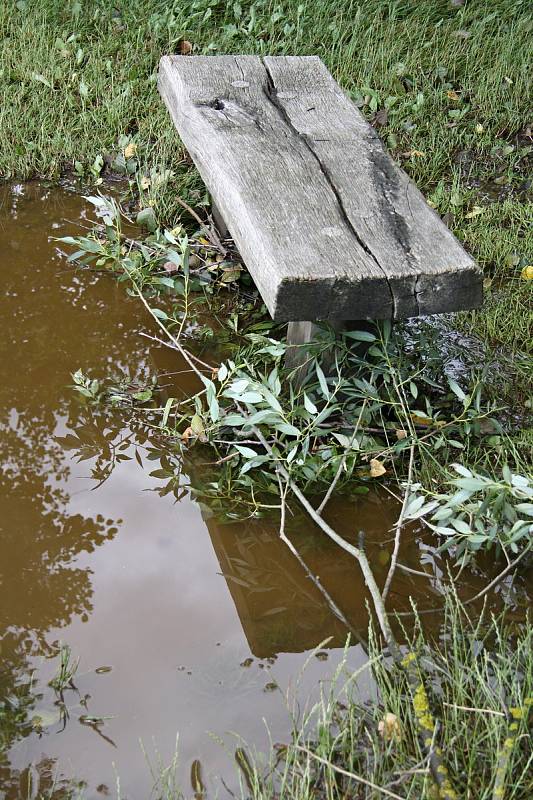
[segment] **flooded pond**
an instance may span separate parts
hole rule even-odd
[[[256,521],[226,525],[203,517],[200,508],[188,495],[179,501],[156,493],[162,481],[148,475],[154,466],[144,456],[151,439],[142,425],[129,427],[120,413],[86,407],[69,387],[77,368],[94,376],[125,375],[133,387],[155,376],[176,382],[180,391],[189,393],[196,384],[177,354],[157,348],[139,333],[151,329],[141,307],[109,277],[73,269],[51,237],[78,234],[88,212],[83,199],[68,191],[30,184],[0,189],[0,238],[2,257],[0,424],[2,467],[0,482],[0,698],[12,712],[0,734],[0,797],[35,796],[35,786],[60,798],[62,777],[82,782],[87,799],[115,795],[118,778],[122,798],[148,797],[153,783],[140,741],[149,755],[169,763],[179,734],[178,776],[187,796],[191,796],[190,767],[199,759],[206,783],[222,792],[221,776],[230,787],[237,783],[233,753],[243,739],[251,748],[268,749],[269,732],[273,741],[287,740],[291,727],[288,705],[297,693],[303,705],[334,672],[341,659],[349,628],[353,633],[347,661],[350,669],[366,662],[365,640],[368,622],[364,586],[356,563],[303,520],[296,519],[289,533],[307,567],[279,539],[275,523]],[[387,573],[398,506],[387,494],[377,492],[358,499],[333,502],[328,518],[347,539],[364,530],[366,547],[380,582]],[[426,570],[432,578],[398,570],[390,600],[398,611],[410,611],[410,595],[424,608],[439,607],[438,578],[445,569],[420,529],[411,528],[400,557],[404,566]],[[59,643],[67,643],[79,665],[72,687],[63,692],[69,718],[59,716],[56,693],[48,684],[57,672]],[[465,596],[473,595],[486,584],[485,572],[465,577]],[[363,680],[361,694],[372,689]],[[312,651],[331,636],[317,654]]]

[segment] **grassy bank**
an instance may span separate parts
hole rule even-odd
[[[447,598],[445,627],[448,632],[439,645],[428,645],[420,631],[411,645],[419,659],[421,679],[431,687],[411,705],[404,673],[384,661],[381,651],[371,643],[369,657],[379,699],[378,703],[363,705],[357,700],[356,684],[359,675],[351,675],[339,698],[338,691],[343,684],[342,669],[333,684],[323,688],[321,700],[310,711],[296,714],[292,741],[273,750],[268,770],[251,768],[246,761],[236,759],[245,775],[250,797],[261,800],[275,797],[284,800],[363,798],[393,797],[408,800],[438,798],[427,770],[427,760],[416,739],[419,715],[437,716],[441,723],[434,744],[445,755],[457,798],[527,800],[532,791],[529,720],[533,698],[533,663],[531,655],[531,631],[513,634],[503,620],[470,619],[452,596]]]

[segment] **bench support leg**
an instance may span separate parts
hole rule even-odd
[[[304,346],[314,340],[319,329],[318,325],[311,321],[293,321],[288,323],[287,338],[288,348],[285,355],[285,367],[294,372],[292,383],[297,387],[301,386],[307,374],[307,368],[305,365],[308,355]],[[341,320],[328,320],[329,323],[337,332],[345,328],[345,322]],[[326,354],[324,358],[326,362],[325,367],[327,370],[327,363],[328,359]]]

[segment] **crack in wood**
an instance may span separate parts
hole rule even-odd
[[[285,109],[278,99],[278,92],[276,88],[274,78],[267,64],[261,59],[266,72],[267,82],[265,90],[265,95],[278,111],[284,121],[294,133],[306,146],[314,158],[334,195],[343,220],[348,229],[355,238],[360,247],[371,257],[384,276],[390,293],[392,306],[392,318],[396,318],[396,300],[389,277],[368,245],[361,237],[354,226],[347,212],[340,193],[327,167],[322,161],[312,146],[312,139],[301,132],[295,127]]]

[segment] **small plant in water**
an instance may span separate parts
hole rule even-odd
[[[68,644],[60,643],[59,664],[56,674],[48,684],[60,695],[68,688],[75,688],[73,681],[75,675],[78,669],[79,663],[79,658],[73,659],[71,649]]]
[[[98,401],[101,395],[101,385],[98,380],[90,378],[83,373],[81,369],[79,369],[71,375],[74,382],[72,388],[84,397],[92,401]]]

